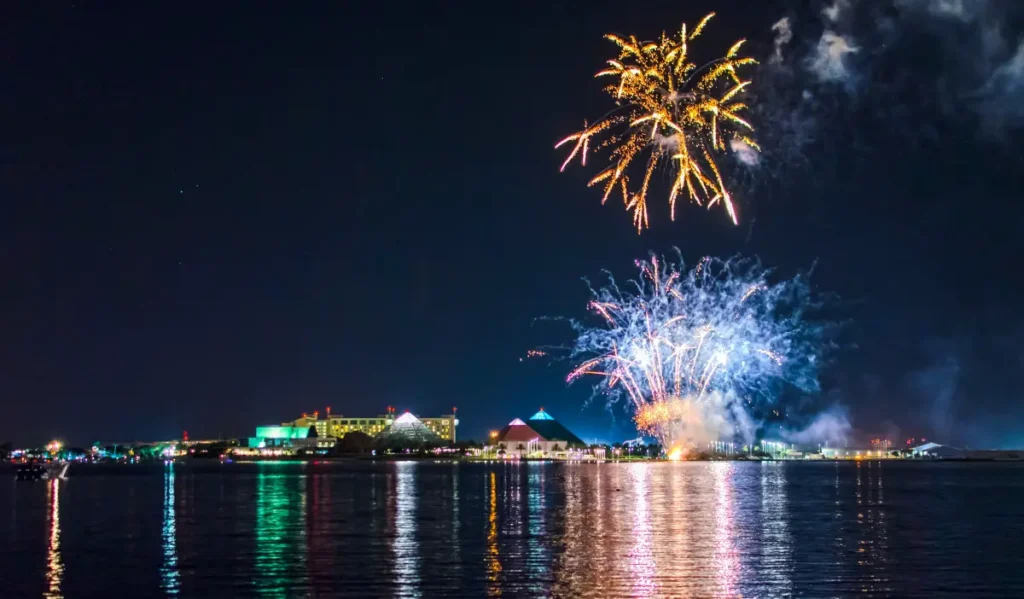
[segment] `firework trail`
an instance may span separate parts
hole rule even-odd
[[[738,222],[734,204],[713,155],[729,148],[742,148],[748,161],[759,148],[750,135],[754,128],[739,115],[748,107],[738,99],[750,82],[739,79],[738,69],[757,61],[737,56],[745,39],[731,46],[724,56],[700,66],[689,60],[689,44],[699,36],[714,13],[710,13],[689,31],[684,23],[678,36],[669,37],[664,32],[658,41],[639,41],[636,37],[604,36],[619,48],[617,58],[606,61],[609,66],[594,76],[614,78],[605,89],[615,99],[617,107],[593,124],[585,122],[582,129],[557,143],[555,148],[572,143],[572,148],[562,167],[562,171],[577,155],[585,167],[589,150],[608,150],[610,164],[589,182],[589,187],[601,183],[604,188],[603,203],[615,192],[620,191],[627,210],[631,210],[638,232],[649,225],[647,195],[652,175],[658,165],[669,164],[675,168],[675,178],[669,194],[670,215],[674,221],[676,200],[683,194],[698,205],[723,205],[734,224]],[[641,156],[647,159],[639,188],[631,186],[628,171],[634,162],[642,162]]]
[[[804,311],[811,305],[809,288],[802,277],[771,283],[768,272],[755,260],[721,260],[705,258],[693,270],[685,271],[681,258],[675,263],[654,256],[648,261],[636,261],[641,275],[621,289],[613,280],[598,289],[591,287],[593,298],[589,308],[603,321],[598,327],[576,324],[577,336],[571,355],[582,362],[567,376],[569,383],[587,374],[602,377],[596,389],[616,397],[626,397],[633,405],[637,427],[658,437],[667,448],[678,443],[684,430],[692,430],[728,404],[728,410],[735,410],[734,402],[750,404],[772,400],[786,383],[808,391],[817,389],[817,356],[822,329],[804,322]],[[735,422],[737,414],[721,414],[725,421]]]

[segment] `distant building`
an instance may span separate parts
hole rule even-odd
[[[392,417],[389,415],[382,415],[372,418],[363,418],[347,417],[339,415],[336,416],[332,415],[329,420],[325,421],[325,426],[332,435],[341,438],[346,434],[350,432],[361,432],[372,437],[386,429],[392,423]]]
[[[492,441],[492,446],[499,455],[525,457],[560,457],[574,451],[585,449],[587,444],[542,409],[525,422],[517,417],[498,432]]]
[[[247,448],[251,451],[238,451],[239,454],[265,453],[273,455],[289,455],[300,449],[325,451],[333,448],[337,441],[334,437],[317,435],[310,436],[310,426],[282,426],[268,425],[257,427],[255,436],[248,438]]]
[[[269,425],[267,426],[260,426],[256,427],[256,437],[259,438],[278,441],[307,438],[309,434],[309,425],[287,425],[277,426]]]
[[[319,412],[314,412],[312,416],[305,413],[299,418],[293,421],[285,422],[281,423],[280,427],[300,428],[304,428],[308,430],[311,426],[315,428],[318,437],[326,437],[333,436],[328,427],[328,421],[319,419]]]
[[[388,450],[416,449],[440,445],[445,442],[437,434],[412,414],[408,412],[392,421],[391,425],[379,433],[374,440],[379,449]]]
[[[319,412],[314,412],[311,418],[308,414],[291,422],[283,423],[284,426],[308,427],[313,425],[321,437],[333,437],[342,438],[347,433],[357,431],[375,437],[392,425],[396,418],[393,408],[389,408],[387,413],[373,417],[348,417],[337,414],[331,414],[328,408],[326,419],[319,419]],[[433,417],[425,417],[417,419],[444,441],[454,443],[457,439],[457,428],[459,421],[455,413]]]
[[[454,443],[456,442],[456,431],[459,421],[455,413],[436,417],[426,417],[420,418],[420,421],[442,439]]]
[[[892,457],[887,451],[873,447],[821,447],[821,456],[826,459],[886,459]]]
[[[542,435],[543,437],[552,441],[562,441],[569,447],[576,447],[581,448],[587,446],[582,440],[556,420],[542,408],[529,419],[529,426]]]
[[[961,459],[967,457],[966,452],[962,449],[930,442],[911,448],[911,454],[916,457],[925,457],[943,459]]]

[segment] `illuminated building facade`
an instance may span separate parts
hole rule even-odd
[[[873,447],[838,448],[834,447],[822,447],[820,453],[824,459],[847,459],[851,460],[866,459],[886,459],[891,457],[886,451]]]
[[[527,421],[516,418],[502,429],[494,434],[491,440],[494,451],[508,457],[568,457],[586,449],[586,444],[578,437],[558,422],[548,413],[541,409]]]
[[[334,436],[341,438],[346,434],[350,432],[361,432],[371,437],[375,436],[390,426],[392,419],[384,415],[380,415],[372,418],[364,418],[346,417],[339,415],[337,416],[332,416],[327,420],[321,421],[328,431]]]
[[[248,439],[247,448],[234,451],[235,455],[246,455],[267,453],[274,455],[289,455],[300,449],[313,450],[325,452],[334,447],[337,441],[334,437],[318,435],[314,437],[309,436],[310,426],[302,426],[303,423],[296,421],[299,425],[288,424],[279,426],[270,425],[257,427],[255,436]]]
[[[445,442],[420,420],[410,413],[406,413],[394,419],[390,426],[379,434],[376,438],[377,446],[383,449],[393,449],[397,450],[409,448],[421,448],[435,446]]]
[[[447,415],[443,415],[439,417],[428,417],[420,418],[420,421],[429,429],[442,439],[453,443],[456,442],[456,429],[459,421],[454,413]]]
[[[329,437],[342,438],[346,434],[352,432],[361,432],[371,437],[375,437],[390,427],[396,419],[395,408],[388,407],[386,414],[369,417],[356,417],[331,414],[330,408],[326,409],[326,419],[319,419],[319,412],[307,413],[295,421],[283,423],[282,426],[289,426],[299,428],[314,426],[319,437]],[[457,439],[457,428],[459,421],[453,408],[453,413],[436,417],[425,417],[417,419],[425,426],[444,441],[454,443]]]
[[[325,437],[332,436],[327,425],[328,420],[319,420],[319,412],[315,412],[311,415],[303,413],[302,417],[290,422],[285,422],[280,425],[284,427],[304,428],[308,430],[311,426],[315,427],[318,437]]]

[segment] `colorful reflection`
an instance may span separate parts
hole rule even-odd
[[[541,463],[531,462],[528,467],[528,511],[527,522],[529,538],[528,547],[528,560],[531,584],[529,593],[539,596],[547,595],[546,584],[550,573],[549,552],[546,545],[547,533],[545,521],[546,509],[545,485],[547,466]]]
[[[395,580],[398,597],[420,597],[419,563],[420,559],[418,545],[415,509],[417,502],[415,484],[416,463],[409,461],[396,462],[396,497],[395,536],[393,546],[395,558]]]
[[[739,557],[733,542],[734,532],[734,517],[735,507],[733,503],[732,476],[735,467],[733,462],[715,462],[710,465],[716,497],[715,509],[714,564],[718,587],[717,596],[737,596],[736,586],[740,565]]]
[[[887,568],[887,558],[888,540],[884,502],[883,466],[881,461],[858,461],[856,465],[856,488],[855,486],[857,533],[857,565],[865,569],[866,574],[861,577],[862,583],[860,590],[865,593],[886,592],[890,590]]]
[[[656,482],[660,482],[661,492],[653,502],[654,506],[670,505],[672,508],[660,514],[657,530],[667,532],[671,541],[658,556],[657,564],[659,573],[664,576],[679,572],[709,572],[708,563],[710,558],[707,554],[693,553],[691,536],[700,536],[704,534],[703,519],[694,517],[694,503],[693,494],[697,492],[694,486],[694,476],[690,471],[693,465],[687,461],[658,467],[654,470]],[[679,596],[690,597],[695,596],[692,587],[678,590]]]
[[[161,588],[169,595],[175,595],[179,593],[180,585],[176,544],[176,518],[175,495],[175,467],[173,462],[168,462],[165,466],[162,535],[161,533],[163,560],[161,570]]]
[[[633,488],[633,498],[634,504],[632,537],[634,542],[628,554],[632,583],[632,596],[647,597],[654,595],[657,587],[655,580],[656,568],[653,553],[649,499],[649,488],[650,464],[629,464],[629,473]]]
[[[526,523],[524,487],[529,480],[524,480],[523,472],[528,463],[510,463],[502,466],[504,477],[501,499],[502,512],[501,527],[501,551],[504,562],[503,593],[512,596],[522,596],[529,593],[525,585],[529,582],[528,571],[528,536]]]
[[[55,478],[48,483],[49,525],[49,534],[46,575],[47,589],[42,596],[49,598],[63,598],[61,589],[63,581],[65,567],[63,563],[61,550],[60,505],[60,480]]]
[[[299,498],[295,500],[295,489],[290,487],[289,482],[297,479],[281,472],[267,473],[273,465],[261,465],[257,481],[257,489],[255,569],[259,574],[254,583],[259,594],[272,597],[295,597],[296,588],[304,584],[305,540],[306,531],[304,522],[306,505],[305,475],[297,477]]]
[[[452,483],[452,540],[455,545],[458,545],[460,531],[461,527],[460,514],[460,495],[459,491],[460,481],[460,469],[458,464],[455,464],[453,472]]]
[[[774,592],[780,595],[788,595],[792,593],[792,539],[789,531],[786,463],[778,461],[764,461],[760,463],[761,473],[761,551],[763,558],[760,568],[764,577]]]
[[[453,578],[459,578],[462,574],[461,544],[460,537],[461,530],[460,511],[460,495],[459,491],[460,475],[460,468],[457,462],[453,467],[452,482],[452,523],[450,527],[451,531],[451,550],[455,558]]]
[[[486,545],[487,549],[487,568],[488,596],[501,596],[500,582],[502,567],[499,556],[498,539],[497,488],[496,483],[496,473],[491,470],[489,479],[488,524]]]
[[[564,484],[564,504],[562,508],[562,550],[558,554],[557,568],[552,592],[553,596],[579,596],[589,573],[600,574],[588,567],[586,560],[588,556],[596,556],[599,560],[602,555],[600,541],[604,536],[600,534],[592,535],[586,529],[584,506],[580,490],[579,465],[566,465],[561,478]],[[594,508],[600,512],[600,503]],[[595,496],[595,502],[601,499]]]

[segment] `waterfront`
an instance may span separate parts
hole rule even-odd
[[[10,482],[0,496],[0,573],[5,597],[76,596],[410,596],[809,596],[1021,596],[1024,592],[1024,563],[1016,533],[1024,520],[1024,465],[1009,463],[856,462],[705,462],[616,464],[368,462],[231,464],[210,463],[90,466],[73,467],[68,481]]]

